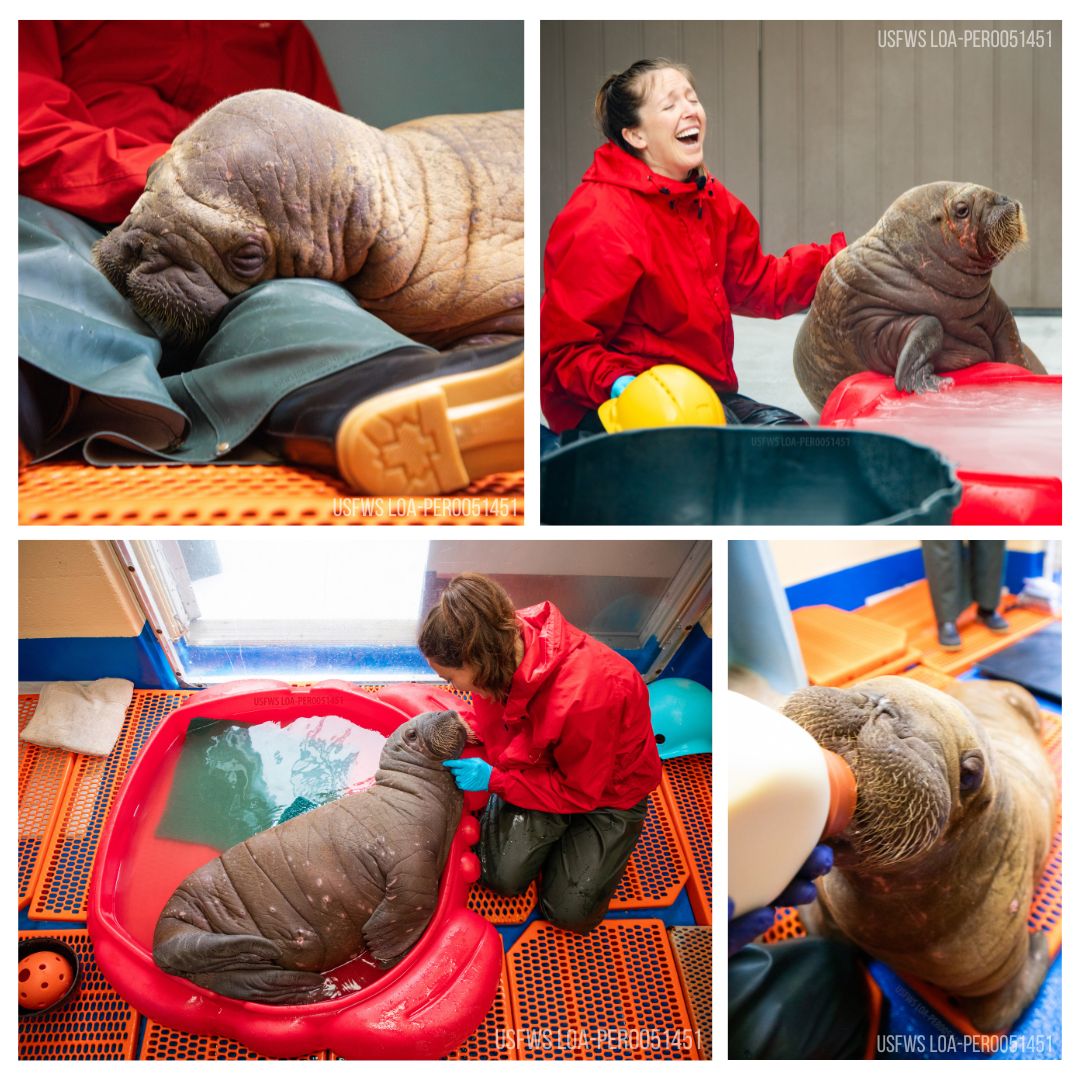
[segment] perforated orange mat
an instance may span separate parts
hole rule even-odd
[[[792,611],[792,618],[809,681],[815,685],[835,686],[902,659],[908,648],[906,631],[856,613],[825,605],[815,605]]]
[[[613,910],[670,906],[679,895],[689,876],[684,843],[680,843],[676,816],[658,789],[651,794],[649,809],[639,838],[609,906]]]
[[[19,522],[27,525],[134,524],[230,525],[235,524],[350,524],[524,525],[524,472],[496,473],[452,495],[408,498],[355,496],[343,483],[328,474],[284,465],[208,465],[204,466],[166,465],[98,468],[79,462],[64,461],[28,467],[19,476]]]
[[[711,896],[713,871],[712,850],[712,754],[696,754],[668,760],[663,763],[662,793],[672,809],[678,835],[688,862],[687,894],[695,917],[700,924],[711,926],[712,918]]]
[[[201,1036],[171,1030],[147,1018],[138,1055],[138,1060],[213,1060],[230,1061],[269,1060],[233,1040],[218,1036]],[[327,1055],[323,1053],[306,1058],[293,1060],[326,1060]]]
[[[479,880],[471,888],[467,902],[469,908],[495,925],[519,925],[524,923],[536,905],[538,894],[535,881],[530,883],[525,892],[518,896],[504,896],[495,892]]]
[[[74,770],[74,755],[68,751],[32,745],[19,740],[18,749],[18,908],[26,906],[38,881],[43,864],[42,855],[47,849],[59,815],[60,799]],[[19,695],[18,728],[20,734],[32,716],[38,700],[38,695]]]
[[[1062,847],[1061,814],[1059,806],[1050,853],[1034,893],[1028,917],[1028,926],[1031,931],[1045,933],[1051,958],[1056,957],[1061,948],[1063,915],[1062,902]],[[946,994],[934,987],[916,980],[905,980],[935,1009],[961,1032],[986,1042],[985,1050],[992,1049],[992,1038],[976,1031],[965,1015],[956,1008]],[[777,908],[774,923],[761,939],[766,945],[807,935],[796,908]],[[1043,743],[1056,775],[1059,791],[1062,784],[1061,733],[1061,716],[1043,711]],[[950,678],[930,669],[916,670],[919,680],[940,687],[948,682]]]
[[[19,933],[19,941],[50,936],[71,945],[78,957],[81,971],[79,983],[72,995],[64,1004],[40,1016],[24,1015],[19,1017],[19,1059],[86,1060],[117,1060],[133,1058],[138,1016],[132,1007],[123,1001],[106,980],[95,963],[92,946],[87,930],[64,930],[60,931],[25,931]]]
[[[709,1061],[712,1057],[712,938],[711,927],[671,927],[668,932],[690,1014],[693,1029],[700,1034],[700,1057]]]
[[[87,892],[97,845],[114,798],[127,771],[143,744],[162,719],[190,694],[182,691],[135,691],[127,711],[120,737],[112,752],[106,758],[75,755],[72,774],[57,808],[55,828],[46,850],[42,853],[40,879],[30,899],[29,917],[40,920],[85,921]]]
[[[666,928],[660,920],[619,919],[606,921],[585,936],[562,931],[541,920],[531,924],[507,953],[515,1033],[520,1057],[527,1060],[687,1060],[699,1058],[699,1039],[690,1018]]]

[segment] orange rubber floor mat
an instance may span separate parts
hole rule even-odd
[[[542,920],[529,925],[507,954],[515,1037],[520,1058],[528,1060],[699,1060],[700,1036],[693,1028],[666,928],[661,920],[618,919],[605,921],[585,936],[563,931]]]
[[[825,605],[817,605],[797,609],[791,613],[809,681],[812,685],[837,686],[903,657],[908,648],[907,634],[902,630],[860,614]]]
[[[209,1060],[232,1061],[269,1060],[235,1041],[221,1036],[194,1035],[170,1029],[147,1017],[138,1054],[138,1060]],[[326,1060],[326,1053],[307,1058],[289,1060]]]
[[[58,748],[39,747],[20,740],[18,744],[18,908],[27,906],[38,882],[43,865],[42,855],[47,851],[56,826],[61,800],[74,769],[74,754]],[[23,730],[35,711],[39,695],[20,695],[18,730]]]
[[[690,1013],[692,1029],[700,1034],[699,1054],[703,1060],[712,1060],[712,938],[711,927],[694,926],[690,927],[671,927],[668,932],[683,990]]]
[[[622,877],[609,905],[610,910],[619,910],[669,906],[675,902],[689,876],[686,857],[677,833],[676,816],[659,790],[651,792],[649,809],[640,835]]]
[[[495,473],[455,494],[426,497],[357,496],[332,475],[285,465],[163,465],[99,468],[80,462],[66,461],[29,466],[19,476],[19,522],[26,525],[141,524],[184,525],[355,525],[359,524],[524,525],[524,472]]]
[[[467,907],[495,925],[519,925],[524,923],[536,905],[538,895],[536,881],[531,882],[523,894],[516,896],[505,896],[495,892],[482,882],[478,881],[472,885],[467,901]]]
[[[712,754],[701,753],[675,758],[664,762],[661,792],[672,809],[678,835],[687,859],[689,873],[686,884],[687,894],[696,920],[701,925],[712,926],[711,896],[713,873],[712,848]]]
[[[95,962],[93,949],[87,930],[25,931],[19,933],[19,940],[49,937],[63,941],[76,952],[81,970],[78,984],[68,1001],[41,1016],[19,1015],[19,1059],[83,1060],[125,1060],[133,1058],[138,1022],[137,1012],[122,999],[105,979]]]

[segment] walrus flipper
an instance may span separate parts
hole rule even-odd
[[[391,967],[413,946],[429,923],[436,907],[439,876],[436,857],[431,851],[421,850],[399,862],[387,876],[384,899],[377,905],[362,929],[366,947],[382,968]]]
[[[935,316],[925,315],[915,321],[900,352],[895,371],[895,385],[899,390],[909,393],[937,392],[945,381],[934,373],[933,357],[940,350],[943,340],[943,327]]]
[[[154,947],[154,962],[166,972],[186,978],[200,986],[226,996],[245,1000],[282,1004],[317,1000],[326,978],[318,973],[287,970],[277,967],[282,951],[277,943],[256,935],[230,935],[201,930],[183,923],[173,936],[157,940]]]
[[[231,935],[202,930],[186,924],[179,924],[177,931],[168,936],[158,932],[153,951],[155,963],[167,972],[191,977],[192,973],[207,973],[231,969],[239,965],[258,965],[273,964],[280,960],[282,949],[275,943],[258,935]]]
[[[1042,985],[1050,964],[1049,954],[1046,936],[1040,932],[1034,932],[1029,935],[1027,960],[1015,977],[995,992],[984,996],[958,999],[962,1007],[975,1027],[981,1032],[990,1034],[1009,1030],[1033,1001]]]

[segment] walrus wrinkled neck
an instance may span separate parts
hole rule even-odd
[[[441,763],[422,758],[418,755],[410,755],[379,767],[375,774],[375,784],[421,799],[445,801],[449,797],[461,795],[450,773]]]
[[[363,272],[359,280],[350,284],[350,289],[361,300],[375,301],[396,293],[406,285],[420,260],[427,232],[427,215],[424,176],[408,147],[401,138],[355,122],[364,129],[363,176],[354,177],[354,190],[345,228],[348,239],[345,248],[347,256],[345,280]]]
[[[959,251],[942,251],[943,242],[937,234],[926,234],[927,226],[919,217],[900,210],[893,210],[885,215],[872,232],[906,272],[939,292],[958,299],[983,301],[989,294],[993,265],[979,258],[977,253],[966,253]]]

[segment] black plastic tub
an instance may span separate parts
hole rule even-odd
[[[717,427],[652,428],[582,439],[541,459],[541,520],[543,524],[638,525],[947,525],[962,493],[952,465],[935,450],[898,437],[878,433],[817,428]]]

